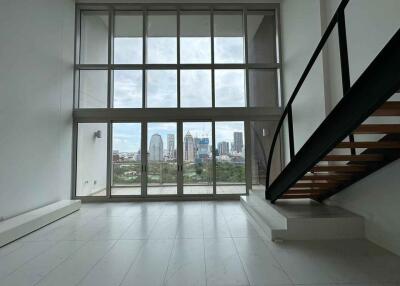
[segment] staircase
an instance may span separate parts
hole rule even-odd
[[[343,0],[329,25],[285,108],[274,135],[268,159],[267,169],[266,198],[272,202],[281,199],[297,199],[308,198],[318,201],[322,201],[337,193],[400,157],[400,101],[393,101],[392,95],[400,91],[400,28],[356,82],[351,87],[350,80],[345,21],[345,8],[350,0]],[[343,98],[295,155],[294,149],[294,140],[292,104],[315,62],[335,27],[338,28],[343,90]],[[288,139],[291,160],[274,181],[270,184],[271,163],[273,159],[274,148],[285,121],[287,122]],[[384,122],[393,122],[382,124],[370,124],[377,118],[385,118]]]

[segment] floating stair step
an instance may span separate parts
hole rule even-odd
[[[358,172],[362,172],[366,170],[367,168],[366,166],[354,165],[345,165],[343,166],[316,166],[312,168],[312,171],[317,172],[351,172],[349,173]]]
[[[303,194],[307,194],[318,195],[331,189],[320,190],[322,189],[306,189],[290,188],[286,194],[292,194],[296,195]]]
[[[400,132],[400,125],[398,124],[364,124],[366,125],[362,125],[356,129],[353,133],[354,134],[399,134]]]
[[[311,197],[316,196],[316,194],[307,193],[301,194],[289,194],[287,193],[285,194],[280,198],[285,199],[296,199],[313,198]]]
[[[338,144],[335,148],[358,148],[377,149],[400,149],[400,142],[384,141],[380,141],[378,142],[342,142]]]
[[[321,160],[322,161],[349,161],[368,162],[375,162],[382,161],[384,160],[384,156],[380,155],[327,155],[326,157]]]
[[[373,116],[400,116],[400,102],[396,101],[394,102],[387,102],[385,103],[378,109],[371,115]]]
[[[315,182],[311,183],[297,183],[292,187],[296,189],[303,188],[319,188],[324,189],[331,188],[337,186],[337,184],[336,183],[328,182]]]
[[[305,176],[300,180],[309,181],[318,181],[322,180],[335,181],[348,181],[352,179],[352,176],[349,174],[343,175],[345,174],[317,174],[307,173],[309,174]]]

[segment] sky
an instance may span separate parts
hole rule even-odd
[[[140,149],[141,135],[141,123],[113,123],[113,150],[117,150],[120,152],[136,152]],[[229,142],[233,142],[233,132],[244,132],[244,122],[215,122],[216,134],[216,144],[223,141]],[[147,144],[149,145],[152,134],[158,134],[162,137],[165,150],[167,147],[167,134],[175,134],[175,149],[177,145],[177,123],[173,122],[169,123],[153,123],[149,122],[147,127],[148,131]],[[210,146],[212,141],[212,127],[211,122],[183,122],[182,130],[184,136],[189,132],[193,137],[204,138],[210,138]]]
[[[146,74],[146,83],[147,107],[177,107],[177,70],[148,70]],[[181,70],[181,97],[182,107],[211,107],[211,70]],[[223,70],[215,70],[215,94],[217,107],[240,107],[245,106],[245,70]],[[114,75],[114,107],[138,108],[142,107],[142,71],[121,71],[115,70]],[[157,64],[176,63],[176,38],[148,38],[148,63]],[[221,63],[243,63],[243,38],[234,37],[226,38],[215,38],[215,61]],[[142,60],[142,38],[115,38],[115,63],[123,63],[140,64]],[[181,50],[189,51],[182,61],[186,63],[205,63],[210,62],[210,38],[181,38],[181,42],[185,43]]]
[[[147,107],[177,107],[177,70],[146,70],[146,85]],[[211,70],[182,70],[180,75],[181,85],[181,107],[211,107],[212,99]],[[215,70],[215,94],[217,107],[236,107],[245,106],[245,70]],[[114,107],[121,108],[142,108],[142,79],[143,75],[141,70],[114,70]],[[181,37],[180,43],[181,47],[181,63],[211,63],[211,37]],[[159,63],[165,64],[177,62],[177,50],[176,37],[148,37],[147,42],[147,62],[152,64]],[[140,149],[141,135],[140,123],[113,123],[113,149],[122,152],[136,152]],[[143,42],[142,38],[136,37],[115,38],[114,49],[114,64],[141,64],[143,56],[142,50]],[[214,42],[216,63],[243,63],[244,59],[243,37],[216,37]],[[223,141],[232,142],[234,131],[244,132],[243,122],[216,122],[216,144]],[[152,134],[161,134],[164,144],[164,150],[167,146],[167,134],[174,134],[177,141],[176,123],[148,123],[148,145]],[[183,123],[183,132],[184,136],[188,130],[195,137],[207,137],[212,138],[211,123],[191,123]]]

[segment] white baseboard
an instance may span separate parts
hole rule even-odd
[[[80,209],[81,203],[79,200],[62,200],[46,206],[0,222],[0,247],[5,245],[38,229],[59,219]]]

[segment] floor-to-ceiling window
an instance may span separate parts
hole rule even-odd
[[[262,189],[264,178],[262,166],[267,152],[269,139],[273,134],[273,127],[280,115],[279,77],[280,73],[278,34],[278,5],[272,4],[228,5],[130,5],[82,5],[77,5],[74,122],[74,197],[93,197],[107,199],[137,197],[228,196],[245,194],[255,186]],[[274,167],[281,168],[278,155]]]

